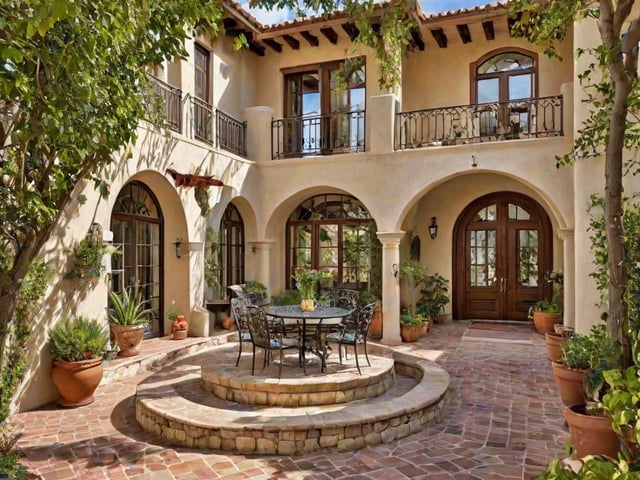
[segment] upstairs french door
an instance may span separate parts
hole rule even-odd
[[[550,287],[544,281],[544,271],[551,270],[552,260],[551,226],[548,217],[540,205],[526,196],[511,192],[501,192],[485,196],[475,201],[466,208],[459,218],[455,228],[454,285],[454,315],[460,319],[526,320],[529,308],[532,304],[550,294]]]

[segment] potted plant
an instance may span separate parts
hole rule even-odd
[[[593,327],[590,335],[584,337],[589,341],[582,350],[588,354],[587,364],[588,368],[584,374],[583,389],[585,401],[580,404],[566,405],[564,415],[570,430],[570,438],[576,458],[582,458],[588,455],[605,455],[615,459],[620,449],[620,442],[616,433],[613,428],[611,419],[600,401],[609,389],[609,385],[605,380],[604,372],[620,366],[622,353],[620,346],[607,335],[605,324],[600,324]]]
[[[261,303],[265,298],[267,291],[267,289],[265,285],[257,281],[248,280],[245,284],[243,290],[248,295],[250,300],[252,304],[257,305]]]
[[[80,316],[73,318],[65,317],[50,330],[48,336],[50,351],[53,358],[52,380],[60,396],[58,403],[65,407],[73,407],[86,405],[94,401],[93,395],[103,376],[102,357],[106,350],[109,338],[106,328],[96,320]]]
[[[109,292],[111,306],[109,313],[110,327],[120,350],[117,355],[120,357],[128,357],[140,354],[137,348],[144,338],[145,327],[153,310],[150,308],[146,308],[146,301],[142,300],[141,295],[137,288],[125,288],[121,293]]]
[[[172,334],[173,339],[177,340],[181,340],[187,338],[188,328],[188,324],[185,319],[184,315],[179,315],[175,310],[171,309],[167,312],[167,316],[171,322]]]
[[[405,312],[400,315],[401,337],[404,342],[415,342],[420,338],[423,325],[423,317],[419,314],[415,314],[409,308]]]
[[[311,311],[315,310],[314,301],[317,283],[332,276],[331,272],[319,272],[314,269],[311,270],[302,268],[297,270],[293,277],[296,282],[296,285],[301,294],[300,309],[303,311]]]
[[[544,299],[537,302],[530,308],[528,318],[533,320],[536,330],[540,333],[554,332],[554,325],[562,323],[563,299],[563,292],[562,288],[563,280],[563,275],[562,271],[547,271],[545,274],[545,281],[552,284],[553,292],[551,299]]]
[[[417,304],[417,311],[427,318],[436,323],[444,323],[444,308],[449,303],[448,288],[449,281],[439,273],[425,276],[423,281],[424,287],[420,289],[421,297]]]

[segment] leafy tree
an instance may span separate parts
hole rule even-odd
[[[572,152],[557,159],[558,165],[569,164],[577,158],[587,159],[605,156],[604,214],[607,248],[608,303],[607,320],[609,336],[625,344],[625,364],[630,364],[632,347],[628,343],[629,326],[628,304],[625,300],[629,266],[625,255],[623,219],[623,177],[625,170],[633,168],[633,159],[624,159],[625,152],[640,146],[640,124],[638,118],[640,103],[638,84],[638,43],[640,39],[640,16],[632,11],[636,0],[577,0],[517,0],[510,7],[513,13],[520,12],[523,16],[514,26],[516,31],[536,43],[545,45],[548,55],[556,55],[555,44],[565,39],[567,31],[579,20],[595,18],[602,43],[594,48],[579,48],[576,56],[591,55],[592,59],[585,71],[579,74],[580,83],[586,94],[585,102],[590,105],[591,111],[574,142]]]
[[[193,26],[215,30],[222,14],[219,0],[175,0],[128,2],[117,0],[5,0],[0,5],[0,160],[0,264],[0,368],[3,372],[14,364],[11,332],[15,330],[16,306],[23,281],[79,182],[92,180],[104,196],[109,186],[99,177],[102,169],[115,161],[116,154],[136,138],[136,129],[146,113],[142,90],[147,84],[148,66],[185,55],[184,40],[193,33]],[[16,384],[14,377],[10,384],[12,391]]]

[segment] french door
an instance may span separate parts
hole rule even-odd
[[[467,207],[457,221],[454,234],[454,314],[457,319],[527,320],[528,310],[535,302],[550,295],[550,286],[544,282],[544,273],[552,267],[552,251],[551,228],[548,216],[537,202],[523,195],[512,192],[500,192],[481,197]]]

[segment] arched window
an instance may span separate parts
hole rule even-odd
[[[222,292],[226,291],[226,287],[230,285],[241,284],[245,282],[244,271],[244,225],[243,220],[238,210],[233,204],[229,204],[226,209],[221,220],[219,235],[219,285],[223,287]]]
[[[537,97],[536,75],[537,71],[537,55],[533,52],[515,49],[511,49],[506,51],[496,52],[483,57],[471,66],[472,81],[471,98],[471,104],[478,104],[479,124],[480,136],[487,136],[511,134],[516,137],[520,132],[529,133],[532,121],[532,115],[530,99]]]
[[[372,283],[372,279],[379,274],[380,244],[376,235],[376,226],[367,209],[358,200],[351,196],[338,194],[324,194],[309,198],[296,208],[287,221],[287,286],[291,289],[291,277],[298,267],[332,272],[336,283],[342,286],[361,289]]]

